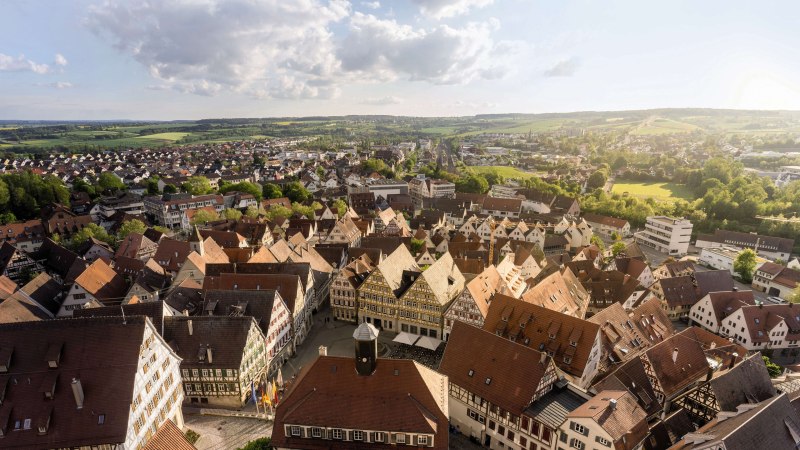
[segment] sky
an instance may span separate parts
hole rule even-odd
[[[169,120],[209,118],[371,114],[426,116],[457,116],[493,113],[533,113],[685,107],[800,110],[800,1],[783,1],[501,0],[48,0],[0,0],[0,119],[59,120],[105,119]]]

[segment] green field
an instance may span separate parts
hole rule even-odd
[[[536,173],[524,171],[515,167],[503,166],[467,166],[479,174],[485,174],[495,172],[505,178],[512,179],[526,179],[537,175]]]
[[[699,127],[688,123],[662,118],[657,118],[650,120],[645,120],[642,124],[631,131],[631,134],[638,135],[657,135],[664,134],[685,133],[700,129]]]
[[[684,185],[666,182],[647,182],[625,181],[623,180],[619,182],[615,182],[612,188],[612,193],[619,194],[627,194],[633,196],[644,198],[651,197],[658,200],[667,200],[684,199],[690,201],[694,199],[692,192],[688,187]]]
[[[157,140],[176,141],[181,139],[186,136],[190,134],[186,132],[164,132],[166,133],[161,133],[136,137],[135,139]]]

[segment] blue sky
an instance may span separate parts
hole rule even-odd
[[[701,107],[759,109],[800,109],[800,35],[796,23],[800,10],[798,2],[581,0],[575,1],[501,0],[169,0],[77,0],[73,1],[3,0],[0,18],[0,119],[172,119],[363,114],[445,116],[511,112],[556,112],[674,107]]]

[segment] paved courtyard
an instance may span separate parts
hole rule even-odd
[[[327,354],[333,356],[354,357],[354,342],[352,336],[356,328],[355,324],[330,320],[330,308],[325,304],[320,311],[313,316],[313,327],[303,344],[299,346],[296,354],[282,367],[282,373],[284,380],[288,380],[298,373],[307,365],[313,363],[319,353],[319,347],[323,345],[327,347]],[[386,350],[379,356],[386,356],[389,350],[397,346],[391,340],[398,334],[381,330],[379,337],[379,351]]]
[[[194,445],[199,450],[223,450],[240,448],[248,442],[259,438],[272,436],[272,423],[261,419],[257,419],[237,417],[226,417],[185,414],[184,418],[186,427],[198,433],[200,437]]]

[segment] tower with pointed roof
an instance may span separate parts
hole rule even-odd
[[[197,253],[202,256],[204,255],[204,248],[203,239],[199,232],[197,225],[194,225],[191,233],[188,239],[189,244],[191,249]]]

